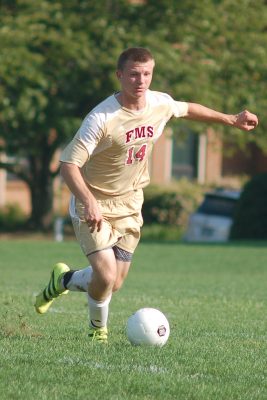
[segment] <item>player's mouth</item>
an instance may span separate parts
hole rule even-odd
[[[135,91],[138,93],[143,93],[146,89],[145,88],[141,88],[137,87],[136,89],[135,87]]]

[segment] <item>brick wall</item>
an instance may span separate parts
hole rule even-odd
[[[218,134],[212,129],[207,129],[207,136],[206,159],[206,174],[205,179],[206,183],[216,183],[220,180],[222,171],[222,142]]]
[[[160,136],[154,147],[151,159],[150,166],[150,172],[151,182],[158,184],[163,183],[169,182],[171,179],[171,174],[172,152],[172,147],[171,132],[167,129],[164,134]]]
[[[235,146],[228,144],[224,144],[224,156],[223,160],[222,171],[223,175],[237,175],[241,174],[246,175],[254,175],[263,172],[267,172],[267,155],[262,152],[255,144],[250,144],[242,151]]]

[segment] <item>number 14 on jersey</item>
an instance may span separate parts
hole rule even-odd
[[[133,146],[131,147],[127,150],[126,165],[130,165],[134,163],[134,162],[138,162],[143,161],[143,160],[145,157],[147,149],[147,144],[144,144],[140,147],[136,148],[136,146]]]

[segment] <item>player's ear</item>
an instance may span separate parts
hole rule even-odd
[[[116,73],[116,77],[117,75],[118,80],[120,80],[122,76],[122,71],[121,70],[117,70]]]

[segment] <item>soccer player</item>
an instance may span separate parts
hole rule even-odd
[[[108,333],[107,326],[109,304],[113,293],[121,287],[128,273],[133,255],[139,241],[142,222],[141,210],[143,201],[143,188],[149,183],[148,160],[154,144],[162,133],[167,122],[174,117],[228,125],[247,131],[254,129],[258,123],[257,116],[247,111],[243,111],[238,114],[225,114],[195,103],[176,101],[166,93],[149,90],[152,79],[155,62],[151,52],[144,48],[130,48],[122,52],[118,60],[116,73],[121,87],[120,91],[111,95],[89,112],[73,139],[65,149],[61,157],[61,173],[72,194],[70,205],[70,212],[76,236],[83,252],[88,259],[90,266],[81,270],[70,270],[66,264],[60,262],[54,266],[49,283],[36,298],[35,307],[36,311],[42,314],[47,311],[55,298],[70,291],[82,291],[87,293],[89,309],[89,336],[93,341],[106,342]]]

